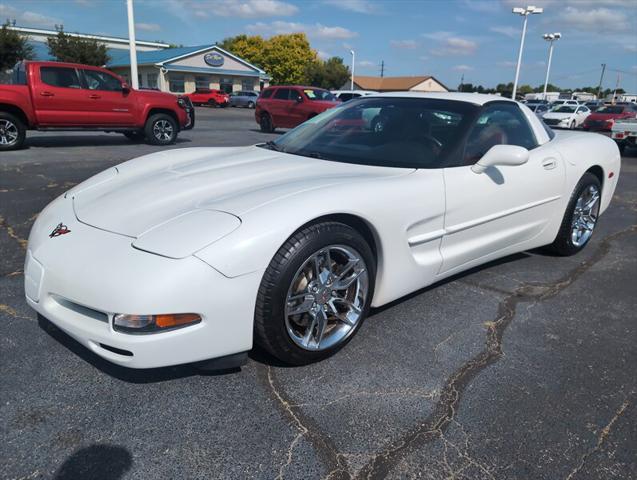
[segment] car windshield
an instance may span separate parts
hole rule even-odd
[[[308,99],[314,101],[337,101],[336,97],[330,92],[326,90],[320,89],[316,89],[309,88],[305,89],[302,89]]]
[[[623,112],[624,111],[624,107],[620,106],[606,106],[597,110],[596,113],[605,114],[619,114]]]
[[[571,106],[559,106],[554,109],[555,112],[562,113],[574,113],[576,108],[577,107]]]
[[[272,142],[259,146],[292,154],[340,162],[379,166],[410,168],[440,168],[445,166],[448,160],[457,150],[463,136],[479,110],[479,106],[464,102],[435,99],[415,98],[387,98],[361,97],[324,112],[304,123]]]

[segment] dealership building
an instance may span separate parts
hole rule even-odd
[[[140,86],[178,94],[192,92],[197,88],[209,88],[222,90],[228,93],[241,90],[258,91],[267,86],[270,78],[263,70],[215,45],[204,45],[200,46],[173,48],[154,51],[138,52],[137,56],[138,68],[138,80]],[[106,67],[123,77],[128,79],[130,72],[129,52],[125,51],[111,56],[111,60]]]
[[[268,85],[270,78],[265,71],[215,45],[206,45],[172,48],[167,43],[136,40],[136,45],[138,68],[138,80],[140,88],[152,88],[177,94],[193,92],[197,88],[206,88],[219,89],[228,92],[243,90],[259,91]],[[66,32],[70,36],[98,41],[106,46],[110,60],[106,67],[130,82],[130,61],[129,42],[128,38]],[[58,35],[58,30],[51,30],[9,26],[8,28],[27,36],[34,52],[34,60],[53,60],[48,51],[47,39]]]

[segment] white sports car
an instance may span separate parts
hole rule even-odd
[[[96,175],[52,202],[39,216],[30,234],[25,269],[25,291],[29,305],[98,355],[117,364],[140,369],[217,359],[214,365],[226,367],[242,364],[254,341],[286,363],[303,364],[322,359],[344,346],[361,326],[371,307],[380,306],[471,267],[520,251],[547,245],[559,255],[575,254],[588,243],[600,214],[608,207],[619,175],[620,157],[616,144],[605,136],[574,132],[552,133],[526,106],[499,97],[474,94],[391,93],[361,98],[331,109],[271,142],[249,147],[166,150],[132,160]],[[365,119],[369,110],[379,116],[373,129]]]

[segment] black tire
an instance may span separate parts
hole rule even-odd
[[[208,106],[212,108],[215,108],[219,106],[215,100],[213,99],[209,99],[207,103]]]
[[[571,123],[569,128],[572,130],[574,130],[576,125],[576,123],[574,119]]]
[[[256,108],[255,107],[255,103],[251,101],[249,101],[247,105],[247,108],[252,109]]]
[[[123,135],[130,140],[134,142],[136,142],[140,141],[144,139],[144,133],[140,131],[130,131],[126,132],[123,132]]]
[[[19,118],[7,112],[0,112],[0,143],[0,151],[16,150],[22,148],[24,144],[26,136],[26,128]]]
[[[600,194],[600,198],[599,202],[601,202],[601,194],[602,190],[600,180],[590,172],[586,172],[582,177],[576,186],[571,196],[568,204],[558,233],[553,243],[547,247],[549,251],[557,255],[564,256],[574,255],[583,249],[589,242],[590,238],[583,244],[579,246],[574,244],[571,235],[573,218],[577,201],[583,191],[592,185],[596,186]]]
[[[146,123],[144,130],[145,136],[149,143],[155,145],[170,145],[176,141],[178,133],[178,127],[176,122],[171,115],[162,113],[151,115]],[[164,134],[160,135],[155,131],[156,127],[162,129]],[[168,126],[170,127],[170,131],[168,131]]]
[[[254,330],[256,343],[283,362],[294,365],[302,365],[318,361],[331,356],[346,345],[354,336],[363,323],[369,311],[371,300],[373,296],[376,264],[371,248],[366,241],[355,229],[342,223],[330,221],[314,224],[297,231],[280,248],[271,261],[264,274],[257,295]],[[328,349],[316,351],[302,349],[289,336],[285,322],[285,306],[288,290],[298,269],[313,253],[329,245],[345,245],[355,249],[366,263],[369,281],[368,293],[360,320],[352,332],[339,343]]]
[[[265,133],[273,133],[275,129],[274,125],[273,125],[271,116],[267,113],[263,113],[260,118],[260,130]]]
[[[623,155],[625,151],[626,147],[626,143],[624,142],[620,142],[622,143],[617,143],[618,148],[621,155]]]

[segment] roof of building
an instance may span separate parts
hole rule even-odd
[[[447,89],[443,84],[432,76],[428,75],[426,76],[411,76],[389,77],[361,76],[355,76],[355,84],[359,86],[361,89],[383,91],[392,90],[407,90],[427,80],[432,79]]]
[[[88,39],[93,39],[104,42],[120,43],[124,44],[129,42],[129,39],[125,37],[119,37],[100,35],[87,34],[75,32],[68,32],[64,31],[65,35]],[[59,33],[58,30],[53,30],[32,28],[15,26],[10,25],[8,28],[26,34],[33,34],[51,36],[55,36]],[[136,40],[136,45],[144,46],[148,47],[165,48],[169,47],[169,44],[158,42],[145,41],[141,40]]]
[[[229,57],[243,64],[261,74],[266,75],[265,71],[258,67],[216,45],[200,45],[198,46],[182,47],[151,51],[137,52],[137,59],[138,65],[161,65],[166,66],[171,63],[184,57],[211,50],[216,50]],[[115,67],[125,67],[130,65],[130,57],[128,51],[123,51],[112,55],[110,62],[106,66],[110,68]],[[205,71],[210,72],[215,71],[216,67]]]

